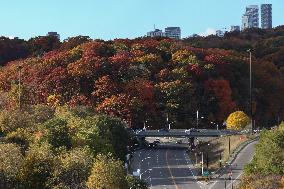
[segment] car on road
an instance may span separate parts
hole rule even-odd
[[[187,130],[185,130],[186,135],[187,134],[190,134],[191,130],[189,129]]]
[[[190,128],[191,132],[201,132],[195,128],[191,128],[191,130]]]
[[[182,140],[178,140],[177,139],[176,144],[182,144]]]
[[[195,128],[191,128],[186,130],[185,129],[185,133],[190,134],[192,132],[201,132]]]
[[[154,141],[153,144],[155,146],[156,146],[161,142]]]

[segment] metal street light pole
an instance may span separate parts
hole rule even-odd
[[[202,158],[201,162],[202,166],[202,176],[204,172],[203,159],[203,151],[202,154]]]
[[[248,50],[250,57],[249,72],[250,76],[249,74],[250,82],[250,90],[249,88],[250,96],[250,108],[251,124],[251,131],[253,134],[253,117],[252,102],[252,54],[251,49]]]
[[[198,118],[199,120],[199,113],[198,109],[196,113],[197,123],[197,127],[198,129],[199,122]]]
[[[219,158],[219,165],[221,169],[222,164],[222,160],[221,153],[220,151]]]

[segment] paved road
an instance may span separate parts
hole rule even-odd
[[[132,165],[134,170],[141,169],[142,179],[146,180],[149,185],[151,189],[220,189],[225,188],[225,179],[223,179],[227,177],[227,174],[222,175],[219,179],[213,180],[209,183],[205,183],[197,181],[195,176],[197,171],[194,169],[190,160],[185,152],[186,148],[178,147],[174,144],[163,146],[161,148],[143,149],[135,152]],[[254,151],[255,141],[244,148],[240,153],[232,164],[232,169],[233,187],[238,183],[243,172],[244,165],[250,162],[253,156]],[[232,188],[231,181],[227,180],[226,183],[227,189]]]
[[[142,178],[147,181],[151,189],[181,189],[196,188],[200,189],[202,185],[199,181],[198,183],[195,176],[195,171],[192,167],[192,165],[186,153],[186,148],[180,148],[174,147],[170,145],[164,148],[143,149],[135,152],[133,160],[134,170],[141,168]],[[148,169],[152,169],[151,171]]]
[[[248,145],[243,149],[232,163],[231,168],[230,168],[232,171],[232,180],[227,180],[224,178],[228,178],[228,174],[226,173],[216,180],[211,182],[209,186],[209,189],[220,189],[225,188],[225,181],[226,183],[226,187],[227,189],[231,189],[233,184],[233,188],[234,187],[240,182],[241,177],[243,173],[243,169],[245,165],[249,163],[252,159],[254,154],[255,144],[258,142],[253,142]]]

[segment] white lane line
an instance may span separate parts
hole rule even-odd
[[[198,185],[201,189],[203,185],[204,187],[205,185],[205,184],[197,180],[197,176],[195,176],[193,172],[191,166],[190,168],[190,164],[192,164],[191,160],[189,159],[186,153],[184,153],[184,156],[187,163],[187,165],[192,175],[197,182]]]

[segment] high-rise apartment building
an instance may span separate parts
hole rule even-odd
[[[165,29],[165,36],[171,38],[176,39],[180,39],[181,37],[181,31],[180,27],[168,27],[166,28]]]
[[[272,27],[272,4],[262,4],[261,7],[261,25],[262,29],[271,29]]]
[[[259,9],[258,5],[251,5],[246,7],[246,11],[244,15],[242,17],[242,30],[246,29],[247,28],[258,28],[259,26]]]
[[[241,26],[242,30],[248,29],[246,28],[249,28],[249,15],[245,14],[242,16],[242,28]]]

